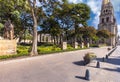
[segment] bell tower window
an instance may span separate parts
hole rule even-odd
[[[102,23],[104,23],[104,18],[102,18]]]
[[[109,22],[109,17],[108,18],[107,16],[106,21]]]

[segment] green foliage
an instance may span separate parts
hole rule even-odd
[[[90,44],[91,47],[99,47],[99,45],[95,44]]]
[[[110,32],[107,30],[99,30],[96,35],[100,38],[107,38],[105,39],[110,38]]]
[[[93,42],[94,41],[98,41],[99,39],[99,37],[95,35],[92,37]]]
[[[40,55],[45,54],[55,53],[62,52],[71,51],[76,50],[80,50],[80,48],[76,49],[75,50],[72,46],[71,48],[71,45],[68,45],[68,49],[67,50],[63,50],[59,47],[55,45],[51,44],[43,44],[42,46],[38,46],[38,52]],[[29,56],[29,54],[30,46],[27,46],[23,45],[25,46],[19,45],[18,45],[17,49],[17,53],[12,55],[6,55],[0,56],[0,59],[4,59],[15,58],[23,56]]]
[[[77,29],[78,33],[78,35],[82,35],[83,40],[84,39],[88,39],[87,38],[94,40],[92,39],[97,39],[96,33],[97,33],[96,29],[93,27],[81,27]]]
[[[0,24],[0,34],[2,37],[4,25],[1,23]]]
[[[58,47],[54,45],[55,46],[42,46],[38,47],[38,52],[39,54],[48,53],[59,51],[61,51],[61,48]]]
[[[79,4],[74,4],[71,12],[71,15],[76,24],[81,24],[86,26],[86,22],[90,17],[90,7],[83,3],[77,3]]]
[[[4,26],[1,22],[0,25],[0,31]]]
[[[24,13],[22,12],[27,11],[26,7],[24,6],[27,6],[26,3],[27,0],[0,0],[0,18],[1,18],[0,22],[4,25],[7,20],[8,22],[8,19],[12,21],[11,22],[14,26],[15,37],[17,37],[21,35],[22,34],[24,34],[22,33],[20,34],[21,31],[24,31],[22,30],[21,29],[25,26],[23,26],[21,22],[23,22],[19,19],[21,19],[20,16],[21,18],[21,13]],[[0,31],[2,31],[1,29]]]
[[[67,50],[73,50],[74,48],[69,44],[67,44]]]

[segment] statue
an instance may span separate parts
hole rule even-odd
[[[4,27],[4,35],[3,35],[5,39],[7,39],[12,40],[14,37],[14,27],[9,19],[7,19],[9,20],[5,22]]]

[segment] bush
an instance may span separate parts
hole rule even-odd
[[[31,47],[27,46],[20,46],[20,44],[17,48],[17,54],[28,54],[29,48]]]
[[[92,44],[89,46],[94,47],[100,47],[96,44]]]
[[[104,47],[108,45],[105,44],[99,44],[99,47]]]
[[[111,48],[107,48],[108,51],[112,49]]]
[[[90,52],[90,53],[85,54],[84,59],[83,57],[85,64],[91,63],[90,62],[96,58],[96,55],[95,54]]]
[[[39,46],[38,49],[38,53],[40,54],[45,53],[49,53],[58,51],[62,51],[60,50],[62,49],[56,46],[46,46],[48,47],[44,46]]]
[[[67,44],[67,50],[73,50],[74,48],[69,44]]]

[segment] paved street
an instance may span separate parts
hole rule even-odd
[[[101,62],[100,65],[101,68],[95,68],[96,64],[96,61],[94,61],[90,64],[86,66],[83,65],[82,62],[84,54],[88,52],[92,52],[96,53],[97,56],[99,61],[101,61],[101,58],[107,54],[108,52],[106,47],[102,48],[96,48],[84,50],[75,51],[60,53],[53,54],[41,56],[32,57],[28,58],[18,59],[5,61],[1,61],[0,64],[0,82],[88,82],[82,78],[85,76],[85,70],[88,69],[90,70],[91,80],[90,82],[120,82],[119,75],[120,77],[120,46],[118,46],[118,47],[115,51],[106,62]]]

